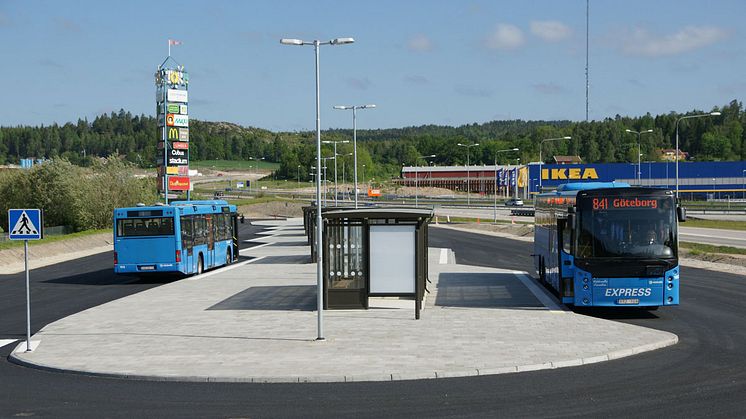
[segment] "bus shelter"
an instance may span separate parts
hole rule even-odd
[[[428,223],[433,217],[433,210],[416,208],[385,208],[331,209],[322,213],[323,225],[323,235],[324,309],[367,309],[369,297],[387,296],[406,297],[415,300],[415,318],[420,319],[421,305],[426,289],[428,271]]]

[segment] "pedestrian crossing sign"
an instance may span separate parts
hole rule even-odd
[[[42,229],[43,229],[41,211],[40,209],[10,209],[8,213],[9,217],[9,240],[38,240],[43,238]]]

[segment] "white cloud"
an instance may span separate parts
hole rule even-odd
[[[404,81],[411,84],[422,85],[429,84],[430,82],[428,78],[422,75],[414,74],[410,75],[407,75],[403,77]]]
[[[567,38],[572,34],[572,30],[564,24],[558,21],[532,21],[530,24],[530,31],[536,36],[548,42],[558,42]]]
[[[489,34],[485,40],[485,46],[489,49],[509,50],[518,48],[526,42],[522,31],[516,26],[508,24],[498,24],[493,32]]]
[[[433,44],[431,40],[426,36],[422,34],[418,34],[409,39],[407,43],[407,47],[410,51],[419,52],[430,52],[433,48]]]
[[[359,90],[366,90],[371,87],[373,83],[366,77],[362,78],[348,78],[346,81],[349,87]]]
[[[547,95],[555,95],[564,93],[567,91],[561,86],[551,82],[549,83],[538,83],[531,86],[538,92]]]
[[[675,33],[666,35],[655,35],[642,28],[637,28],[627,38],[623,40],[622,51],[629,55],[634,55],[651,57],[655,57],[680,54],[701,48],[715,43],[727,37],[728,33],[723,29],[717,27],[707,26],[688,26]]]

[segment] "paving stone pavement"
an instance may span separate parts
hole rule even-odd
[[[40,368],[96,375],[162,380],[247,382],[317,382],[378,381],[437,378],[506,373],[573,366],[619,358],[677,343],[675,334],[575,314],[556,305],[521,272],[454,264],[453,254],[441,258],[441,249],[429,249],[429,292],[420,321],[414,319],[414,301],[395,299],[372,299],[370,310],[332,310],[324,312],[324,341],[317,341],[316,270],[309,256],[299,219],[284,221],[266,221],[274,233],[254,240],[263,245],[240,252],[251,260],[155,288],[86,310],[48,325],[32,338],[41,342],[34,352],[23,352],[24,342],[12,356],[13,361]]]

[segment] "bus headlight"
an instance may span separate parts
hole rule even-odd
[[[588,277],[584,277],[583,280],[584,283],[588,283],[589,280]]]
[[[672,282],[673,281],[673,277],[669,276],[668,279],[669,282]]]
[[[584,284],[583,287],[584,290],[588,290],[589,288],[590,287],[586,284]]]
[[[667,300],[669,303],[673,302],[673,297],[669,296],[667,299]]]
[[[583,298],[583,300],[582,300],[584,304],[589,304],[589,299],[587,298]]]
[[[671,283],[668,284],[668,289],[671,290],[669,289],[673,289],[673,284]]]

